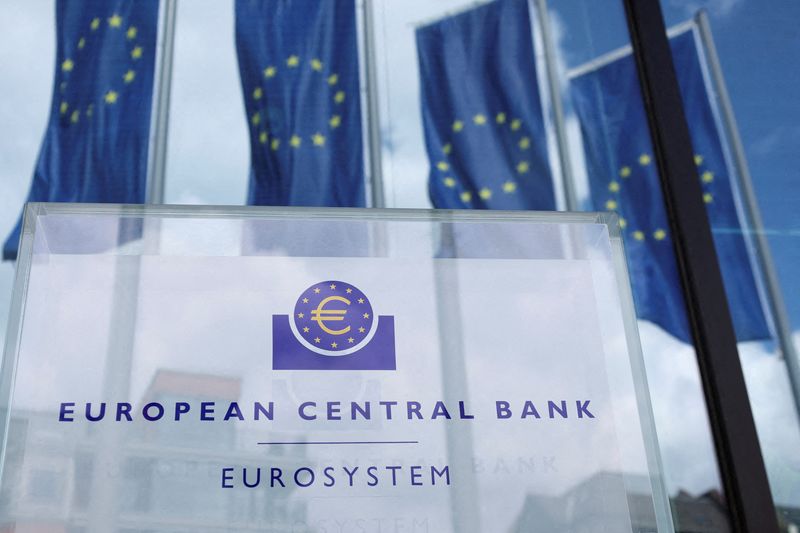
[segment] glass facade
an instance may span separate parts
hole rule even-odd
[[[359,97],[364,117],[365,161],[379,161],[387,208],[432,208],[428,182],[435,181],[466,208],[502,206],[506,199],[523,196],[525,179],[539,179],[532,154],[536,148],[553,192],[554,210],[613,211],[620,216],[637,309],[638,323],[667,487],[677,531],[730,531],[702,386],[683,301],[677,286],[677,269],[632,56],[622,2],[528,2],[533,74],[537,90],[531,89],[531,101],[541,108],[542,132],[537,135],[528,123],[512,131],[513,109],[478,109],[452,121],[464,123],[463,137],[482,134],[480,115],[504,135],[503,153],[510,153],[509,174],[475,176],[470,169],[499,162],[473,162],[463,155],[470,145],[477,151],[491,145],[480,137],[441,140],[440,149],[451,143],[456,151],[445,158],[432,152],[431,126],[423,121],[423,106],[430,104],[423,84],[437,82],[457,95],[488,90],[465,74],[462,87],[444,76],[421,79],[418,30],[434,27],[444,20],[460,20],[486,3],[461,0],[374,0],[369,3],[375,71],[374,93]],[[660,1],[673,49],[673,58],[692,137],[698,171],[737,332],[739,352],[774,500],[785,531],[800,524],[800,418],[798,414],[797,329],[800,325],[797,294],[800,241],[798,158],[800,99],[797,94],[800,39],[792,24],[800,15],[797,3],[783,0],[766,5],[746,0]],[[164,201],[169,204],[241,205],[246,202],[250,166],[249,119],[245,114],[235,46],[234,3],[207,0],[178,3]],[[0,8],[0,46],[17,52],[0,56],[0,122],[6,125],[0,132],[0,233],[5,237],[14,225],[27,194],[51,99],[55,27],[54,2],[12,0]],[[11,293],[13,263],[0,263],[0,323],[5,324]],[[369,150],[367,117],[369,95],[376,99],[380,153]],[[364,34],[359,30],[359,58],[362,69],[367,63]],[[495,42],[493,64],[504,64],[504,48]],[[63,473],[43,467],[38,479],[57,479]],[[356,3],[359,29],[364,23],[363,0]],[[253,513],[252,503],[241,501],[238,513]],[[49,493],[32,485],[29,489],[43,498]]]

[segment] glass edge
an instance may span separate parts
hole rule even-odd
[[[425,220],[443,222],[457,221],[472,222],[545,222],[568,223],[591,223],[608,225],[611,232],[616,226],[616,215],[599,212],[533,211],[414,209],[404,208],[307,207],[210,205],[130,204],[51,203],[29,203],[30,208],[38,215],[65,215],[72,214],[134,216],[149,215],[185,218],[196,216],[211,217],[262,218],[282,217],[289,218],[326,218],[404,221]]]
[[[661,458],[661,450],[658,439],[642,347],[638,328],[632,289],[628,270],[623,241],[621,237],[617,216],[612,214],[606,219],[613,222],[609,227],[612,261],[618,288],[624,328],[640,423],[650,477],[657,531],[661,533],[676,531],[673,520],[663,464]]]
[[[18,349],[23,327],[25,306],[33,255],[33,248],[37,218],[42,212],[42,204],[27,203],[23,212],[23,222],[15,269],[14,280],[2,357],[0,364],[0,480],[3,480],[11,413],[11,408],[13,385],[15,378]]]

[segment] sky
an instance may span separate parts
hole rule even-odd
[[[800,3],[793,0],[772,0],[767,8],[755,0],[662,0],[668,26],[687,20],[699,8],[707,8],[739,125],[776,266],[795,330],[800,327],[800,227],[800,92],[800,29]],[[167,168],[166,203],[241,205],[245,200],[248,168],[248,141],[233,39],[233,10],[231,1],[196,0],[179,2]],[[54,67],[54,5],[50,0],[5,0],[0,8],[0,106],[0,234],[4,239],[16,220],[26,195],[47,118]],[[375,2],[379,101],[383,139],[383,169],[388,207],[429,207],[426,192],[428,166],[422,135],[414,30],[415,25],[471,4],[462,0],[383,0]],[[717,484],[712,447],[704,414],[698,373],[691,348],[677,343],[655,327],[643,323],[641,333],[648,370],[653,375],[654,405],[670,487],[702,491]],[[800,504],[800,494],[792,493],[791,481],[800,478],[800,459],[791,456],[800,441],[782,363],[759,346],[743,346],[741,351],[762,441],[776,491],[784,501]],[[571,68],[629,42],[621,2],[582,0],[571,2],[551,2],[562,68]],[[0,265],[0,325],[7,317],[14,267],[7,263]],[[676,406],[698,413],[690,425],[675,421],[669,411]]]

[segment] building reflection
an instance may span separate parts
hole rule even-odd
[[[115,531],[121,533],[246,532],[306,532],[306,503],[288,488],[279,495],[261,490],[220,492],[221,467],[261,467],[265,462],[286,469],[309,463],[301,446],[275,446],[253,450],[260,437],[237,429],[237,424],[211,424],[187,418],[179,424],[148,424],[144,431],[126,432],[117,461],[104,476],[95,472],[98,436],[109,424],[56,424],[57,412],[14,412],[11,420],[0,497],[0,533],[92,533],[89,519],[96,491],[116,491]],[[241,390],[241,379],[159,370],[144,394],[142,404],[149,402],[168,404],[178,401],[238,402]],[[127,430],[124,424],[112,424],[117,429]],[[102,486],[92,487],[99,479]]]
[[[619,523],[629,515],[632,533],[658,533],[648,477],[607,472],[601,472],[576,485],[560,496],[528,495],[510,533],[546,532],[551,533],[584,533],[605,531],[604,524]],[[719,492],[711,491],[695,496],[680,490],[676,495],[670,498],[674,524],[678,533],[728,533],[733,531],[723,498]],[[781,531],[787,533],[800,533],[800,509],[778,506],[781,523]],[[627,490],[627,505],[619,500],[605,497]]]

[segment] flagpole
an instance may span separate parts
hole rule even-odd
[[[709,69],[719,104],[723,126],[731,147],[739,188],[742,193],[749,221],[752,226],[757,260],[764,279],[768,302],[780,351],[786,363],[797,414],[800,418],[800,361],[791,337],[791,327],[764,228],[742,142],[720,64],[707,15],[704,10],[699,10],[695,17],[696,26],[705,52]]]
[[[158,54],[156,58],[157,66],[155,89],[155,106],[151,117],[153,122],[151,133],[148,167],[148,176],[146,204],[164,204],[164,196],[170,100],[177,4],[177,0],[163,0],[163,17],[161,21]]]
[[[109,323],[109,337],[103,381],[102,397],[108,399],[113,397],[129,399],[137,327],[139,290],[142,256],[132,257],[118,252],[114,267],[114,280]],[[146,204],[163,204],[165,175],[169,104],[177,0],[164,0],[161,5],[159,46],[156,57],[155,105],[151,118],[151,131],[148,154]],[[107,426],[96,436],[94,464],[91,477],[90,500],[87,527],[87,533],[102,533],[115,530],[118,524],[120,474],[125,455],[126,433],[123,427]],[[155,252],[158,246],[159,222],[143,220],[143,227],[139,229],[136,218],[120,217],[118,245],[131,241],[142,230],[143,252]],[[151,232],[155,238],[148,237]]]
[[[375,39],[373,5],[372,0],[362,0],[363,43],[365,70],[365,80],[367,123],[367,130],[371,192],[371,208],[385,208],[385,199],[382,172],[381,144],[379,106],[377,95],[377,79],[375,49]]]
[[[575,189],[574,180],[568,148],[564,115],[557,72],[555,49],[548,15],[547,0],[535,0],[536,14],[541,28],[549,96],[553,115],[554,127],[556,134],[561,175],[561,183],[564,195],[567,211],[578,211],[577,195]]]

